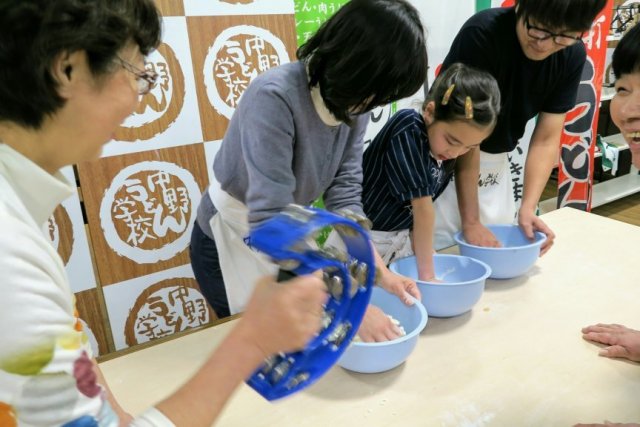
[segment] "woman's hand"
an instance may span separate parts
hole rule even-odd
[[[328,296],[324,282],[316,276],[310,275],[297,277],[283,283],[277,283],[271,278],[263,278],[258,283],[237,328],[244,333],[246,340],[259,348],[265,358],[279,352],[286,352],[301,349],[321,328],[322,316],[324,312],[323,305],[327,301]]]
[[[612,358],[623,358],[640,363],[640,331],[634,330],[618,324],[598,324],[586,327],[582,329],[583,337],[585,340],[606,345],[606,347],[599,351],[599,355]]]

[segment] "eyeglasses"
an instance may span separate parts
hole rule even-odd
[[[138,88],[139,95],[144,95],[148,94],[155,85],[159,75],[155,72],[150,70],[142,70],[138,68],[126,61],[119,57],[116,57],[116,59],[123,68],[136,76],[136,80]]]
[[[570,46],[582,40],[583,32],[578,36],[572,36],[564,34],[556,34],[551,32],[534,26],[530,24],[530,23],[527,17],[524,22],[527,32],[528,36],[532,38],[537,40],[542,41],[552,38],[554,42],[558,45],[563,46]]]

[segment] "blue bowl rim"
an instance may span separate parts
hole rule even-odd
[[[489,251],[493,251],[497,252],[501,251],[517,249],[524,249],[536,247],[540,246],[547,240],[547,236],[543,232],[536,231],[535,234],[538,238],[533,242],[529,244],[520,246],[498,247],[487,247],[475,245],[470,244],[463,239],[462,235],[462,231],[457,231],[453,237],[455,242],[460,246],[466,246],[472,248],[477,248]],[[487,225],[486,228],[505,228],[520,227],[516,225],[501,224],[496,225]]]
[[[363,341],[356,342],[352,341],[349,346],[354,346],[358,347],[369,348],[380,347],[403,342],[411,339],[422,332],[423,329],[425,328],[428,321],[428,314],[426,309],[420,300],[417,299],[412,296],[410,296],[414,303],[411,307],[416,306],[421,314],[421,318],[420,322],[416,328],[410,332],[403,336],[395,339],[381,342],[361,342]]]
[[[417,284],[428,286],[463,286],[471,284],[482,280],[486,280],[493,272],[490,266],[484,262],[472,257],[462,255],[452,254],[440,254],[436,253],[433,257],[448,258],[465,258],[471,261],[480,265],[485,268],[485,273],[481,276],[472,280],[457,282],[446,282],[442,283],[417,280],[415,280]],[[415,255],[399,258],[393,261],[394,263],[404,259],[411,258],[415,258]]]

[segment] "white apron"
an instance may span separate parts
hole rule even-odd
[[[369,232],[370,239],[379,254],[386,265],[399,258],[413,255],[413,253],[410,230],[393,231],[392,232],[378,231],[373,230]],[[343,241],[335,230],[332,230],[325,242],[325,246],[332,246],[343,251],[347,249]]]
[[[480,175],[478,183],[478,197],[481,223],[485,225],[500,224],[513,224],[516,217],[516,204],[514,199],[510,163],[508,159],[508,153],[493,154],[480,152]],[[454,245],[453,235],[461,229],[461,221],[459,212],[455,182],[451,182],[434,203],[434,207],[436,212],[434,237],[434,249],[439,250]]]
[[[388,265],[395,260],[401,258],[413,255],[413,251],[410,230],[406,229],[404,230],[388,232],[374,230],[370,232],[370,236],[371,240],[385,264]]]
[[[248,208],[242,203],[221,189],[217,181],[212,180],[208,191],[214,206],[218,212],[212,217],[209,223],[215,240],[218,252],[220,265],[227,295],[231,315],[244,311],[258,278],[268,275],[275,275],[278,269],[277,265],[271,263],[266,256],[252,249],[244,243],[244,238],[249,234],[248,215]]]

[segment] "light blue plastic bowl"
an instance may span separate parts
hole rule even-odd
[[[338,365],[348,370],[360,373],[379,373],[395,368],[404,362],[415,348],[420,333],[427,324],[428,316],[424,306],[417,299],[412,307],[406,305],[396,296],[379,287],[374,287],[373,289],[370,303],[378,307],[385,313],[396,319],[405,330],[406,335],[394,340],[376,343],[352,342],[337,362]]]
[[[434,261],[435,275],[442,283],[425,282],[418,280],[418,271],[415,256],[398,259],[389,265],[390,270],[397,273],[415,279],[422,296],[422,302],[431,317],[451,317],[460,315],[472,309],[481,297],[484,290],[485,282],[491,273],[491,268],[484,263],[475,259],[464,256],[441,254],[434,254]]]
[[[502,247],[496,248],[480,247],[466,243],[461,232],[455,234],[454,239],[459,246],[462,255],[478,259],[491,267],[492,273],[490,279],[509,279],[525,274],[533,265],[539,257],[541,245],[546,241],[546,235],[536,231],[534,242],[530,241],[524,234],[520,227],[516,225],[487,225],[501,243]]]

